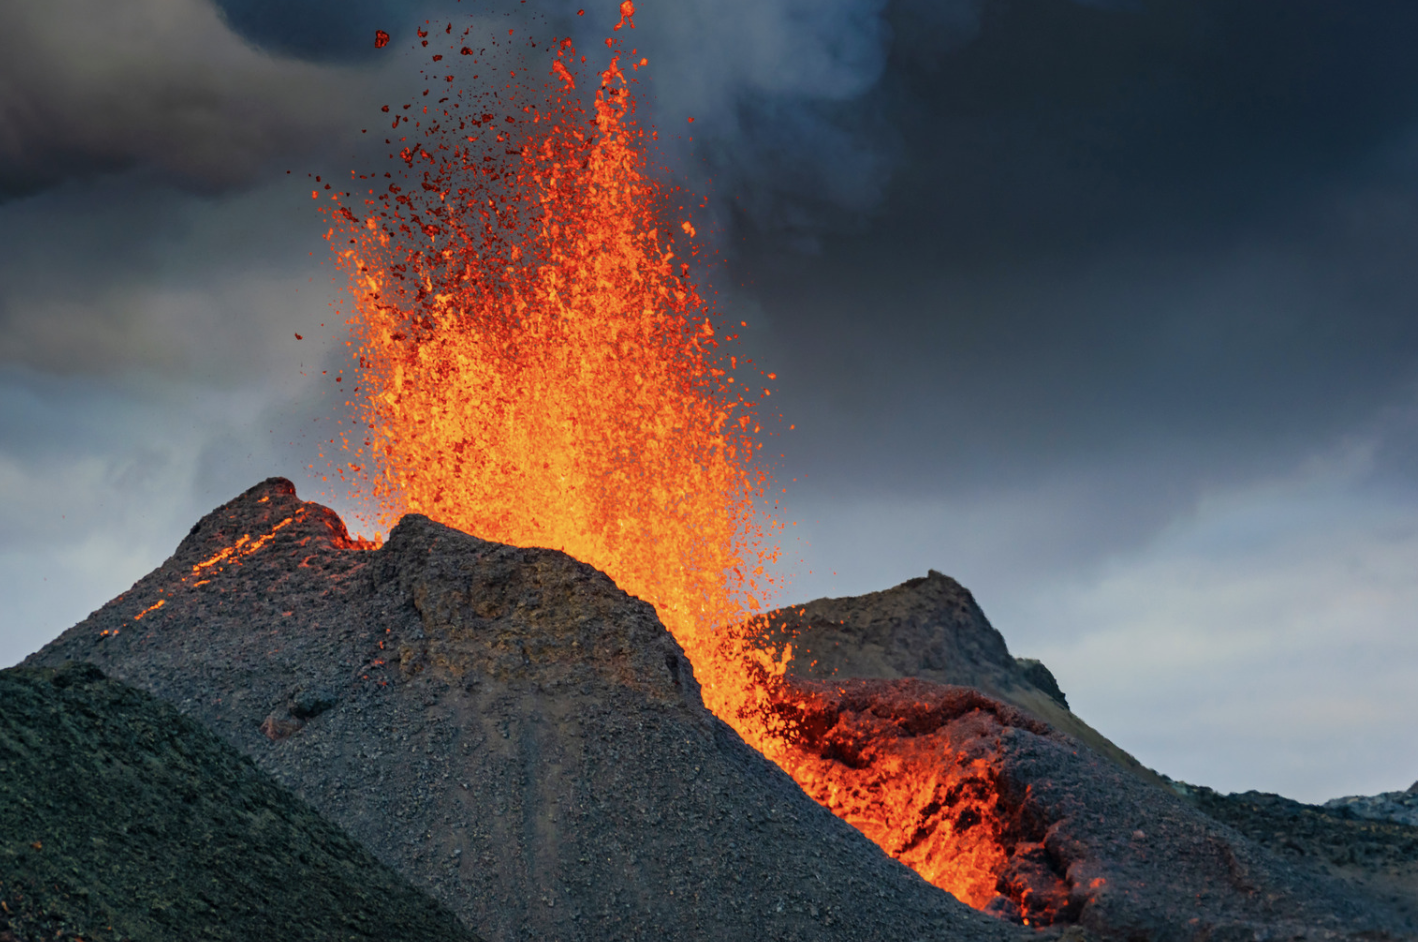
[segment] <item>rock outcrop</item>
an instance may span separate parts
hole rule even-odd
[[[799,681],[783,700],[782,713],[800,727],[805,760],[792,771],[808,790],[880,840],[883,832],[914,866],[961,869],[959,884],[989,911],[1034,925],[1075,925],[1100,938],[1138,940],[1408,938],[1418,929],[1411,907],[1375,885],[1363,887],[1275,852],[1167,791],[1142,781],[1026,713],[968,688],[943,686],[916,680]],[[886,821],[909,823],[893,832]]]
[[[814,680],[837,678],[891,679],[916,678],[939,684],[972,687],[1034,715],[1051,726],[1075,738],[1143,780],[1161,786],[1162,779],[1071,712],[1051,672],[1039,660],[1013,658],[1003,637],[990,623],[970,592],[954,580],[931,569],[925,577],[915,578],[893,588],[856,597],[825,598],[772,611],[766,618],[771,629],[762,636],[766,646],[792,642],[794,656],[787,669],[791,676]]]
[[[1374,821],[1384,821],[1418,827],[1418,781],[1404,791],[1387,792],[1372,796],[1348,796],[1324,802],[1325,808],[1352,818]]]
[[[272,478],[204,518],[163,566],[28,660],[34,665],[83,660],[170,701],[208,725],[489,939],[955,939],[1013,939],[1015,928],[970,909],[931,886],[816,803],[703,707],[691,667],[650,606],[622,593],[605,575],[559,552],[491,544],[412,515],[398,523],[381,549],[361,548],[329,509],[297,500],[290,482]]]
[[[0,939],[16,942],[79,938],[87,942],[294,939],[328,942],[403,940],[410,942],[477,942],[448,909],[419,891],[198,722],[145,693],[107,679],[94,665],[70,665],[60,670],[17,668],[0,671]]]

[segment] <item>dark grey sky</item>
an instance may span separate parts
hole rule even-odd
[[[793,576],[783,600],[875,590],[936,567],[970,585],[1018,654],[1044,657],[1084,718],[1165,773],[1225,788],[1268,788],[1306,799],[1406,787],[1418,774],[1418,736],[1404,719],[1418,706],[1418,316],[1418,57],[1418,8],[1391,2],[968,0],[644,0],[633,40],[652,63],[643,104],[667,134],[662,157],[711,197],[723,264],[712,274],[724,309],[750,322],[745,341],[780,381],[773,401],[798,428],[783,440]],[[268,474],[288,474],[310,499],[323,488],[307,471],[330,411],[312,377],[338,355],[326,329],[339,296],[304,177],[367,164],[359,128],[419,84],[410,33],[424,18],[575,34],[588,51],[615,20],[615,3],[518,3],[226,0],[13,3],[0,12],[0,582],[0,664],[17,660],[159,563],[199,514]],[[388,50],[373,50],[374,28],[394,34]]]

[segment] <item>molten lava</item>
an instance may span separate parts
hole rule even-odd
[[[762,446],[758,404],[722,343],[732,342],[689,276],[697,231],[684,212],[683,193],[654,180],[647,163],[647,133],[635,120],[631,72],[647,63],[608,38],[611,55],[587,105],[577,95],[587,84],[570,39],[556,43],[547,86],[537,89],[507,81],[476,95],[453,89],[454,75],[430,74],[426,98],[393,110],[390,144],[402,162],[395,172],[351,176],[364,207],[357,211],[333,193],[331,240],[353,285],[358,431],[345,440],[356,490],[384,509],[381,523],[412,511],[489,540],[560,549],[607,572],[625,591],[650,601],[690,658],[709,708],[797,778],[807,791],[942,888],[979,907],[993,899],[1004,862],[981,769],[950,766],[951,755],[923,739],[910,759],[898,747],[860,750],[856,768],[799,743],[796,714],[773,700],[792,693],[778,682],[790,650],[771,656],[745,642],[752,619],[773,584],[764,569],[779,553],[764,508],[768,477],[756,460]],[[491,73],[505,64],[449,25],[442,33],[460,62]],[[631,26],[634,6],[625,0],[616,30]]]
[[[344,263],[354,282],[365,435],[350,444],[378,469],[362,477],[371,497],[396,513],[409,510],[500,543],[558,548],[607,572],[627,591],[650,601],[692,659],[714,710],[737,715],[761,700],[761,690],[724,650],[717,626],[737,624],[759,606],[769,583],[764,567],[777,556],[753,508],[765,492],[766,474],[754,464],[761,424],[733,369],[739,359],[718,352],[723,335],[688,273],[697,249],[670,215],[675,194],[651,178],[620,54],[611,56],[588,111],[575,96],[577,55],[567,39],[556,47],[552,86],[538,94],[510,84],[477,98],[456,93],[417,110],[415,141],[399,138],[402,174],[369,175],[363,218],[340,206]],[[621,5],[624,26],[634,9]],[[407,105],[393,121],[407,123]]]
[[[914,680],[795,681],[777,686],[772,696],[786,726],[795,731],[793,744],[776,759],[805,792],[932,883],[970,905],[1037,926],[1068,920],[1077,908],[1067,884],[1043,848],[1043,828],[1003,783],[1002,735],[1013,725],[1042,735],[1049,729],[1037,720],[968,688],[945,686]]]

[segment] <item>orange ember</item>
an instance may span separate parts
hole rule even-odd
[[[178,582],[161,591],[169,596],[186,587],[197,588],[209,584],[211,578],[194,578],[200,576],[212,576],[222,572],[228,566],[241,564],[243,559],[257,552],[270,543],[280,531],[295,522],[306,520],[306,511],[301,511],[294,517],[287,517],[277,523],[267,532],[254,538],[248,533],[241,536],[231,545],[221,549],[209,557],[191,566],[190,572],[184,574]],[[335,545],[347,549],[374,549],[378,545],[374,542],[356,537],[347,539],[335,539]],[[162,598],[135,614],[132,620],[137,621],[165,606],[169,600]],[[118,634],[117,630],[100,632],[101,637]],[[266,503],[270,497],[263,497],[257,502]]]
[[[219,566],[256,552],[273,539],[276,533],[293,522],[294,518],[288,517],[279,522],[267,533],[253,540],[249,534],[243,535],[232,546],[224,548],[209,558],[194,565],[191,570],[195,574],[214,566]]]
[[[626,591],[652,603],[693,664],[707,707],[797,778],[812,795],[939,886],[978,906],[995,895],[999,845],[962,839],[970,816],[941,819],[926,840],[912,838],[933,796],[972,774],[923,757],[885,761],[867,775],[846,776],[794,745],[794,729],[772,702],[790,649],[770,656],[747,642],[751,623],[773,585],[764,568],[777,559],[776,522],[763,516],[768,478],[758,461],[763,431],[754,401],[722,344],[734,342],[690,278],[697,229],[683,214],[683,194],[652,177],[618,38],[608,40],[610,64],[589,83],[569,39],[555,43],[546,84],[537,89],[505,80],[476,94],[456,90],[453,75],[429,73],[425,98],[393,110],[390,144],[402,162],[390,173],[353,175],[349,194],[333,193],[331,242],[351,280],[356,305],[350,322],[358,366],[355,430],[344,438],[355,491],[381,509],[380,524],[412,511],[489,540],[559,549],[606,572]],[[491,76],[505,65],[449,25],[443,32],[464,66]],[[634,28],[632,2],[625,0],[615,29]],[[361,198],[359,211],[342,197]]]
[[[134,616],[135,621],[141,620],[144,616],[164,606],[166,602],[165,598],[160,600],[144,609]]]

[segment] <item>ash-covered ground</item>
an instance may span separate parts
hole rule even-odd
[[[375,550],[351,541],[333,511],[297,499],[290,482],[272,478],[203,518],[164,565],[27,661],[38,666],[86,660],[202,721],[488,939],[1014,939],[1044,934],[1126,939],[1405,938],[1415,932],[1402,896],[1309,864],[1175,791],[1072,716],[1042,667],[1013,661],[1001,640],[962,617],[958,586],[937,575],[859,600],[823,600],[854,609],[829,620],[838,649],[857,631],[884,653],[915,646],[940,664],[881,656],[870,680],[793,677],[781,688],[780,708],[807,719],[797,755],[822,781],[861,785],[857,777],[903,756],[950,773],[963,758],[973,764],[1002,869],[989,915],[965,906],[896,861],[821,805],[704,709],[691,667],[650,606],[623,593],[603,574],[558,552],[492,544],[411,515]],[[925,803],[921,831],[941,840],[976,825]],[[1052,926],[1040,931],[1018,925],[1032,913]]]

